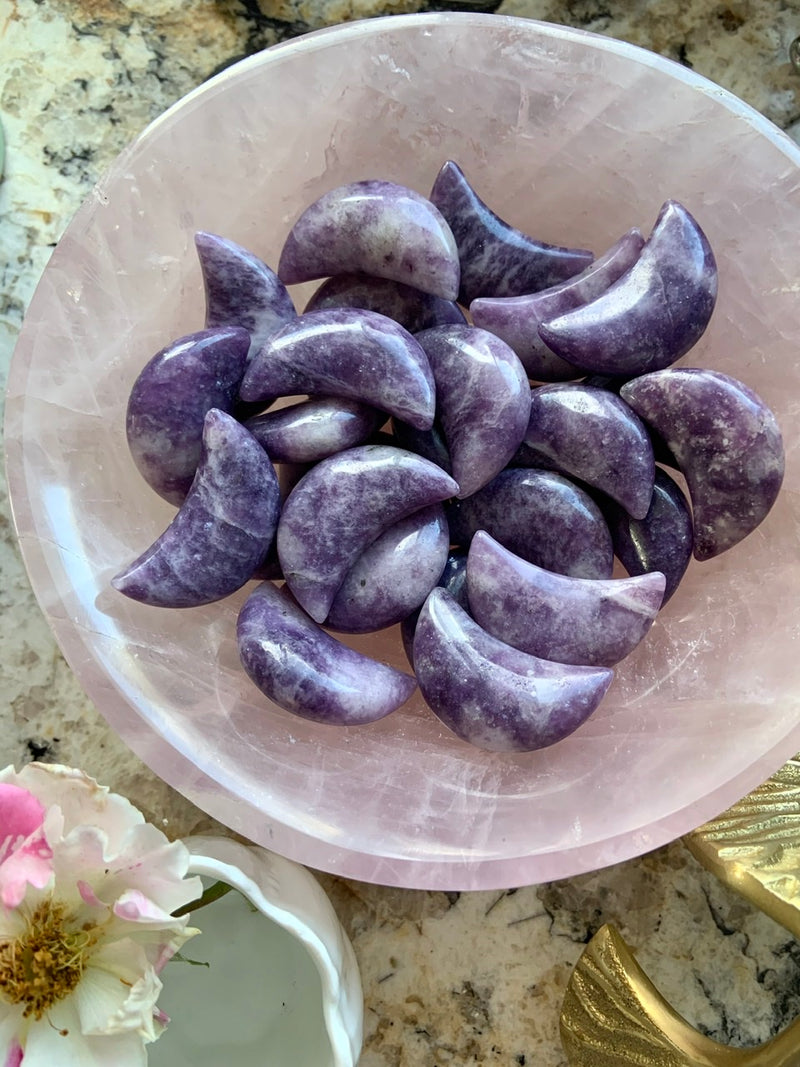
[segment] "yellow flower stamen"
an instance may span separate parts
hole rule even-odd
[[[29,919],[26,933],[15,940],[0,944],[0,996],[13,1004],[24,1004],[24,1017],[32,1016],[38,1021],[57,1002],[73,991],[81,979],[88,955],[96,941],[93,929],[72,929],[65,916],[64,905],[50,901],[40,903]]]

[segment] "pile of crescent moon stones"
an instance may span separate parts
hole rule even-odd
[[[237,619],[238,650],[246,674],[278,707],[316,722],[346,726],[374,722],[399,708],[418,687],[430,709],[462,740],[494,752],[524,752],[551,746],[577,729],[596,709],[612,681],[613,667],[641,642],[692,559],[708,560],[740,542],[764,519],[779,492],[785,464],[776,418],[748,386],[716,370],[672,367],[703,335],[715,306],[718,270],[708,241],[694,217],[677,201],[664,202],[649,237],[632,228],[602,255],[538,242],[501,220],[478,196],[456,163],[446,162],[428,198],[395,183],[373,180],[352,183],[327,192],[300,215],[285,242],[276,272],[249,251],[224,237],[202,232],[195,236],[206,291],[206,328],[173,341],[148,362],[133,385],[127,409],[126,436],[135,464],[152,489],[179,509],[157,541],[112,580],[115,590],[152,606],[182,608],[214,602],[257,580]],[[356,651],[334,635],[378,630],[398,624],[413,675]],[[285,286],[326,278],[299,315]],[[615,554],[630,577],[612,578]],[[667,469],[681,472],[687,496]]]

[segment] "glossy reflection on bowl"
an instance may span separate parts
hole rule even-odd
[[[71,665],[104,715],[151,768],[201,806],[246,836],[303,863],[366,880],[432,888],[489,888],[557,878],[639,854],[696,826],[765,778],[800,747],[800,559],[797,547],[800,312],[796,247],[800,223],[800,149],[738,100],[676,64],[614,41],[539,23],[484,15],[436,14],[380,19],[322,31],[250,58],[206,84],[162,117],[122,156],[79,212],[56,251],[31,306],[13,363],[7,405],[8,464],[15,519],[35,590]],[[367,728],[316,727],[269,706],[238,668],[234,637],[235,615],[247,591],[205,608],[173,612],[137,605],[108,589],[110,575],[149,544],[172,516],[136,473],[123,437],[126,396],[142,364],[170,339],[202,326],[203,298],[192,234],[199,228],[229,236],[274,265],[289,226],[306,203],[339,183],[367,177],[393,179],[425,192],[447,158],[455,159],[498,213],[542,240],[602,251],[632,225],[649,230],[665,198],[681,200],[706,229],[720,264],[720,297],[709,331],[681,363],[716,368],[743,379],[776,409],[789,455],[785,488],[767,522],[745,542],[713,562],[693,566],[646,641],[619,669],[610,693],[589,722],[554,749],[506,758],[472,749],[442,729],[418,696],[396,714]],[[352,640],[357,646],[406,667],[395,630]],[[297,287],[299,305],[314,286]]]

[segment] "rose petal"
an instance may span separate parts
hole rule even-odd
[[[22,1015],[22,1006],[11,1005],[7,1001],[0,999],[0,1050],[7,1050],[0,1055],[5,1055],[2,1067],[16,1067],[21,1062],[22,1044],[27,1025]],[[12,1056],[17,1056],[16,1061]]]
[[[2,861],[7,841],[27,838],[42,826],[45,810],[43,806],[35,796],[25,789],[13,784],[0,783],[0,843],[0,861]]]
[[[24,1045],[23,1067],[75,1067],[84,1067],[91,1062],[86,1054],[85,1042],[80,1032],[80,1026],[71,996],[56,1003],[40,1021],[31,1023]]]
[[[48,1014],[49,1018],[31,1026],[30,1034],[24,1050],[23,1067],[129,1067],[147,1067],[147,1053],[143,1039],[135,1033],[94,1037],[81,1034],[75,1006],[71,997],[55,1005]],[[67,1034],[62,1036],[62,1030],[68,1030]]]
[[[20,1067],[23,1061],[23,1051],[16,1039],[12,1039],[12,1043],[7,1054],[5,1062],[5,1067]]]
[[[141,920],[148,922],[171,922],[172,916],[156,905],[138,890],[129,890],[120,897],[113,907],[113,911],[116,916],[131,922],[137,922]]]
[[[162,984],[149,964],[141,947],[128,939],[104,945],[94,953],[91,962],[74,994],[76,999],[84,1033],[96,1035],[134,1031],[150,1041],[156,1039],[153,1012]]]
[[[0,864],[0,899],[6,908],[16,908],[24,898],[28,884],[41,888],[48,884],[52,868],[51,864],[52,852],[42,832],[45,810],[41,803],[31,792],[13,783],[0,782]]]
[[[38,829],[28,838],[14,846],[7,858],[0,863],[0,899],[5,907],[10,909],[18,907],[24,898],[28,884],[40,890],[49,884],[52,873],[52,851]]]
[[[161,1009],[156,1005],[153,1010],[154,1018],[155,1021],[159,1026],[164,1027],[168,1025],[171,1020],[169,1016]]]
[[[102,901],[98,898],[91,885],[86,881],[79,879],[77,882],[77,887],[83,902],[94,907],[105,907]]]
[[[63,813],[65,833],[82,824],[91,824],[106,832],[113,853],[119,851],[131,827],[144,823],[144,816],[127,799],[111,792],[82,771],[61,765],[32,763],[22,768],[18,774],[11,767],[0,772],[0,782],[11,782],[28,790],[36,796],[46,809],[57,804]]]
[[[163,834],[150,824],[132,827],[121,853],[112,853],[106,832],[89,825],[74,828],[58,845],[54,861],[55,878],[59,887],[76,886],[79,881],[87,882],[100,900],[110,906],[130,890],[137,890],[169,915],[180,906],[198,897],[202,891],[199,879],[185,877],[189,861],[189,852],[181,842],[169,843]]]

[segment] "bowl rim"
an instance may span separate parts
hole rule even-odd
[[[459,856],[429,858],[424,854],[400,856],[363,852],[322,840],[265,813],[228,787],[223,768],[215,778],[171,745],[153,748],[156,725],[132,716],[124,694],[109,679],[87,686],[85,669],[96,662],[80,629],[67,618],[56,618],[47,610],[47,589],[34,584],[34,594],[71,669],[104,718],[148,767],[199,807],[231,828],[291,860],[339,875],[399,887],[446,890],[497,889],[573,876],[636,857],[671,841],[716,815],[774,773],[800,747],[800,724],[750,764],[702,798],[695,798],[634,831],[536,853],[494,858]],[[383,32],[389,23],[397,32],[422,26],[464,23],[478,28],[504,21],[533,36],[578,42],[656,70],[712,98],[767,139],[800,169],[800,147],[783,131],[754,108],[700,74],[645,48],[589,31],[531,19],[478,12],[425,12],[361,20],[325,27],[279,43],[235,63],[189,92],[146,126],[117,157],[76,211],[64,234],[79,232],[107,199],[105,191],[125,169],[129,158],[181,110],[199,105],[208,95],[224,92],[230,82],[293,55]],[[21,438],[27,366],[22,364],[27,335],[24,323],[13,352],[6,387],[5,460],[11,515],[28,577],[45,566],[21,459]],[[36,303],[48,271],[61,258],[58,246],[41,276],[29,308]],[[362,863],[368,855],[373,861],[372,873],[366,874]]]

